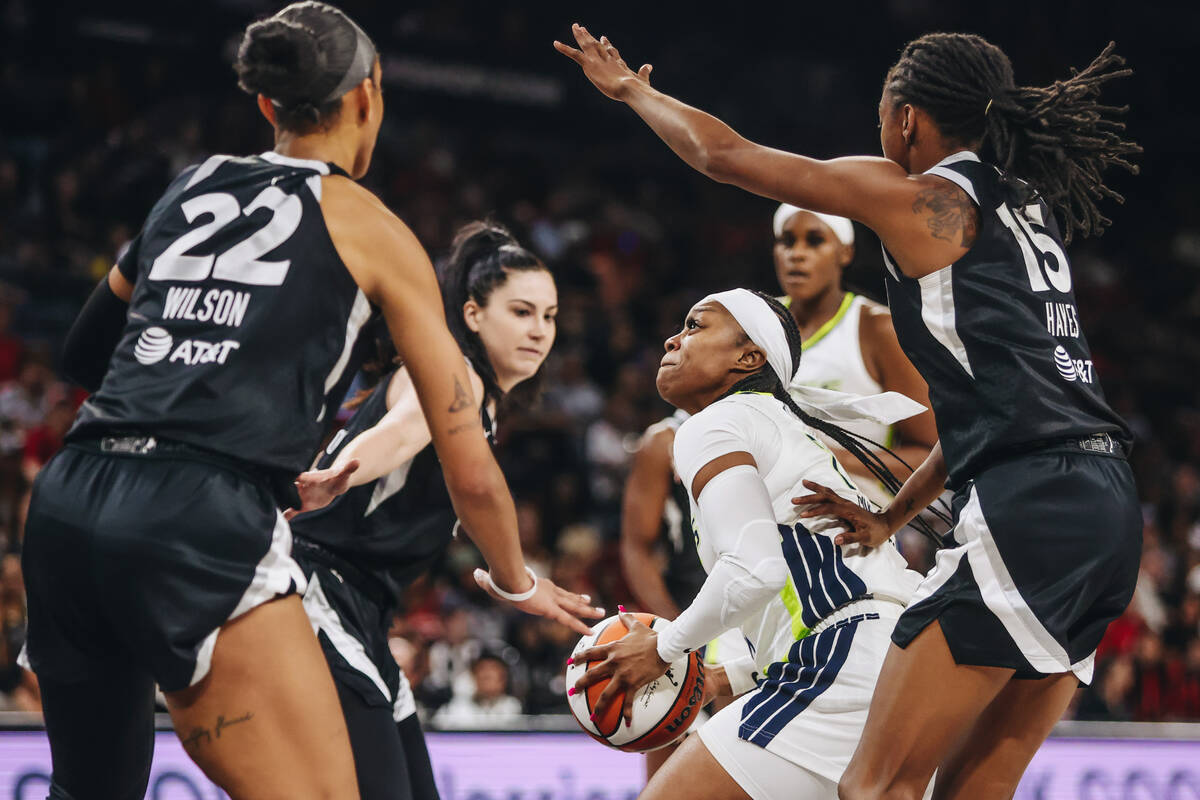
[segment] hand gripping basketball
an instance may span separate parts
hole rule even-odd
[[[661,659],[657,650],[657,633],[623,608],[617,616],[629,632],[621,638],[611,643],[592,647],[574,654],[573,661],[602,662],[589,668],[575,683],[575,691],[585,691],[588,687],[608,678],[608,682],[595,704],[595,715],[601,718],[617,696],[623,696],[622,718],[627,726],[631,724],[635,690],[664,675],[670,665]]]

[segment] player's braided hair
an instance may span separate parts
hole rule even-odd
[[[911,469],[914,469],[884,446],[846,430],[834,423],[813,417],[798,406],[774,371],[768,366],[736,383],[724,396],[740,392],[768,392],[781,401],[808,426],[827,435],[850,453],[893,494],[898,492],[903,483],[871,448],[873,446],[892,455]],[[798,326],[787,307],[770,295],[754,291],[756,295],[765,301],[778,318],[785,331],[793,365],[799,366],[802,353],[802,336]],[[941,538],[929,524],[918,518],[909,523],[931,540],[935,547],[941,547]],[[932,509],[934,514],[950,525],[950,519],[937,509]]]
[[[885,79],[885,89],[897,103],[911,103],[929,114],[946,137],[966,145],[980,144],[987,159],[1029,182],[1062,217],[1067,242],[1076,230],[1085,236],[1101,234],[1110,221],[1098,208],[1098,201],[1106,196],[1122,203],[1124,198],[1103,183],[1102,173],[1108,166],[1116,165],[1136,174],[1139,168],[1128,159],[1142,150],[1136,143],[1122,138],[1126,124],[1113,118],[1128,108],[1101,104],[1098,98],[1103,83],[1132,73],[1111,43],[1082,71],[1072,70],[1072,77],[1045,87],[1016,86],[1010,61],[1004,51],[975,34],[933,33],[909,42]]]
[[[252,23],[245,31],[234,66],[242,89],[251,94],[262,94],[271,99],[276,107],[276,121],[280,128],[304,134],[327,127],[340,111],[342,98],[325,99],[326,95],[335,89],[354,58],[357,39],[354,23],[339,8],[314,0],[293,3],[271,17]]]

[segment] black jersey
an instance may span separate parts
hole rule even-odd
[[[394,598],[440,558],[452,539],[457,520],[434,446],[430,443],[399,468],[370,482],[353,487],[322,509],[293,517],[290,525],[298,540],[311,540],[383,585]],[[396,371],[386,376],[325,448],[317,462],[317,468],[328,468],[355,437],[374,426],[387,414],[387,391]],[[490,443],[493,439],[493,424],[485,408],[480,412]]]
[[[663,510],[661,534],[668,548],[668,559],[663,577],[665,585],[675,604],[681,609],[687,608],[693,601],[707,577],[698,555],[690,519],[690,503],[686,489],[681,482],[672,474],[671,489]],[[675,431],[688,416],[685,412],[679,411],[660,422]]]
[[[359,332],[372,314],[371,306],[342,262],[330,238],[320,206],[322,176],[342,172],[335,165],[267,153],[254,157],[215,156],[181,173],[154,206],[141,231],[117,266],[134,287],[125,329],[100,388],[83,406],[69,437],[74,438],[112,431],[139,431],[179,441],[296,474],[308,466],[360,362]]]
[[[927,172],[955,182],[978,204],[981,220],[975,245],[957,262],[918,280],[903,276],[885,249],[886,283],[895,330],[905,352],[927,382],[952,489],[961,485],[985,462],[1038,442],[1106,432],[1127,446],[1131,437],[1125,423],[1106,403],[1079,320],[1068,261],[1051,209],[1039,197],[1023,202],[1020,191],[1006,182],[1003,172],[967,151],[950,156]]]

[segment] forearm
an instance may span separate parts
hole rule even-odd
[[[944,490],[948,473],[939,441],[917,469],[904,484],[888,508],[883,512],[890,532],[894,533],[910,521],[939,497]]]
[[[630,541],[621,542],[621,561],[625,579],[639,606],[643,609],[666,619],[674,619],[679,615],[680,611],[670,594],[661,575],[655,567],[657,560],[654,553],[650,549]]]
[[[519,593],[529,588],[529,579],[525,572],[525,564],[519,541],[515,508],[503,476],[494,459],[489,459],[491,463],[479,463],[470,481],[454,481],[447,475],[447,484],[453,505],[461,523],[479,549],[497,586],[504,591]]]
[[[721,154],[745,140],[728,125],[715,117],[656,90],[644,81],[635,78],[626,80],[626,87],[620,98],[681,158],[696,170],[717,180],[723,180],[719,167]]]

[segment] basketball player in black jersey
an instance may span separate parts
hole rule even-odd
[[[322,3],[299,3],[247,28],[237,59],[240,83],[275,129],[275,151],[248,158],[216,156],[181,173],[156,203],[134,242],[92,296],[68,338],[67,362],[94,393],[81,410],[64,449],[39,473],[29,512],[23,562],[29,601],[28,656],[40,681],[53,763],[52,798],[141,798],[146,788],[153,744],[154,685],[161,687],[183,747],[215,782],[236,798],[358,798],[349,741],[330,674],[297,593],[306,581],[290,554],[290,531],[279,510],[295,502],[292,479],[307,466],[359,361],[358,333],[377,305],[406,358],[459,514],[479,535],[500,588],[529,595],[520,608],[577,623],[587,604],[527,575],[520,555],[513,502],[483,436],[466,369],[446,325],[431,264],[409,229],[354,180],[366,173],[383,115],[379,63],[372,40],[342,12]]]
[[[931,34],[910,42],[886,78],[879,109],[882,158],[811,159],[751,143],[720,121],[651,88],[649,64],[634,73],[611,43],[575,25],[577,48],[554,42],[605,95],[628,104],[686,163],[715,179],[785,203],[857,220],[876,231],[883,243],[889,301],[899,342],[929,385],[940,441],[881,515],[838,500],[828,488],[807,484],[816,494],[797,499],[809,516],[838,513],[854,528],[838,538],[848,547],[878,544],[936,498],[945,484],[955,491],[956,528],[893,634],[862,739],[838,790],[842,798],[918,798],[937,769],[936,798],[1010,797],[1030,759],[1067,706],[1079,680],[1089,681],[1096,644],[1131,599],[1140,557],[1141,521],[1131,471],[1124,457],[1131,440],[1127,425],[1106,405],[1079,321],[1057,213],[1070,233],[1095,234],[1107,223],[1096,202],[1115,193],[1100,181],[1106,166],[1133,168],[1127,159],[1140,149],[1121,138],[1123,127],[1097,99],[1104,81],[1125,74],[1111,44],[1088,68],[1045,89],[1017,86],[1006,54],[976,35]],[[678,792],[703,799],[720,795],[720,769],[714,764],[679,775]]]
[[[453,535],[457,520],[408,368],[395,365],[395,350],[386,343],[375,370],[381,377],[300,483],[308,512],[292,518],[296,557],[309,580],[304,602],[332,671],[346,718],[362,800],[437,800],[438,795],[410,687],[388,649],[387,634],[399,598],[406,588],[442,556]],[[541,261],[499,226],[475,221],[458,232],[440,281],[448,323],[465,357],[483,428],[475,433],[490,440],[498,407],[527,398],[554,341],[558,300],[554,279]],[[359,463],[348,491],[333,499],[326,488],[351,460]]]

